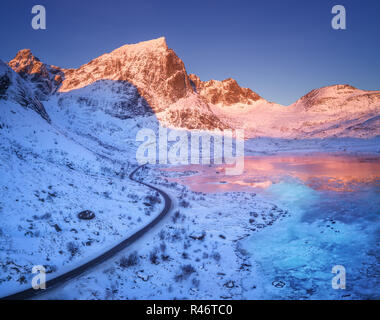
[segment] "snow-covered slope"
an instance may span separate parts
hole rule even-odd
[[[7,87],[7,100],[0,99],[0,215],[1,219],[0,234],[0,297],[30,287],[32,275],[31,268],[36,265],[44,265],[50,279],[98,255],[135,232],[150,221],[162,208],[163,202],[146,188],[126,179],[133,167],[135,151],[127,139],[129,131],[133,126],[131,121],[122,132],[113,133],[123,120],[102,114],[103,124],[89,136],[84,135],[97,126],[90,116],[85,122],[72,121],[71,126],[63,125],[71,118],[64,118],[58,121],[57,113],[52,112],[51,124],[30,108],[25,108],[11,98],[14,88]],[[95,213],[95,218],[89,221],[79,220],[78,213],[85,210],[90,210]],[[151,199],[158,199],[159,202],[146,205]],[[114,146],[123,146],[122,150]]]

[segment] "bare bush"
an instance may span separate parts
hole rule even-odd
[[[174,223],[178,223],[176,222],[181,221],[183,222],[185,217],[182,215],[181,215],[180,211],[177,210],[172,217],[173,224]]]
[[[78,245],[74,242],[68,242],[67,245],[67,249],[71,255],[72,257],[76,255],[78,252],[79,254],[79,249]]]
[[[161,200],[158,193],[157,192],[153,195],[149,195],[145,197],[145,201],[144,204],[148,206],[153,206],[158,203],[158,204],[161,203]]]
[[[159,263],[158,248],[154,248],[149,254],[149,260],[150,260],[152,264],[157,264]]]
[[[176,282],[181,282],[179,281],[187,280],[190,276],[192,274],[196,271],[194,267],[190,264],[189,264],[181,266],[180,274],[179,272],[174,278]]]
[[[179,205],[184,208],[186,208],[190,207],[190,203],[187,201],[183,199],[179,202]]]
[[[166,234],[164,230],[162,230],[159,232],[159,236],[160,240],[164,240],[166,236]]]
[[[137,265],[139,262],[139,258],[137,252],[138,251],[134,251],[127,257],[122,257],[119,262],[120,267],[125,268],[126,268]]]
[[[220,253],[216,252],[213,252],[211,256],[216,262],[219,262],[221,258],[221,257]]]

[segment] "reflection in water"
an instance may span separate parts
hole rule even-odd
[[[280,299],[284,298],[305,299],[380,299],[380,157],[372,156],[348,156],[328,154],[316,154],[307,156],[282,156],[250,157],[245,159],[245,170],[243,176],[225,176],[221,166],[196,166],[174,167],[165,170],[164,175],[174,175],[170,180],[185,184],[195,191],[210,192],[245,191],[259,193],[263,199],[274,202],[291,213],[289,217],[253,234],[242,243],[248,252],[258,276],[254,279],[256,290],[247,291],[247,298]],[[333,290],[331,284],[332,275],[331,270],[334,265],[344,265],[347,273],[347,290]],[[246,283],[245,288],[253,285]],[[188,175],[188,170],[195,170]],[[274,284],[282,283],[280,287]]]
[[[267,188],[273,184],[282,181],[285,176],[290,176],[300,179],[305,184],[316,190],[351,191],[355,190],[363,184],[371,183],[375,183],[379,184],[380,178],[380,157],[372,156],[355,156],[320,154],[314,154],[311,156],[287,156],[279,155],[260,157],[245,157],[245,169],[243,174],[238,176],[230,176],[223,174],[224,170],[224,166],[207,166],[197,165],[173,167],[165,171],[184,171],[193,170],[198,171],[198,174],[178,178],[172,178],[168,180],[184,183],[189,186],[193,191],[212,192],[241,191],[252,191],[257,188]]]

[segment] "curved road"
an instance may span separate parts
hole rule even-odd
[[[157,217],[153,219],[150,223],[106,252],[82,265],[74,269],[46,282],[46,290],[36,290],[32,288],[1,298],[3,300],[19,300],[31,298],[43,293],[50,289],[54,288],[68,280],[78,276],[93,267],[109,259],[133,243],[150,230],[167,215],[171,208],[172,202],[171,198],[163,191],[153,186],[133,178],[134,174],[143,166],[139,166],[129,175],[129,179],[138,183],[146,186],[156,191],[164,198],[165,204],[164,208]]]

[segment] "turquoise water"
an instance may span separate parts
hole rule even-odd
[[[244,191],[255,192],[266,201],[273,203],[291,213],[287,217],[277,221],[272,225],[256,231],[242,242],[249,255],[254,271],[254,279],[246,279],[244,286],[247,291],[246,298],[279,299],[380,299],[380,157],[364,155],[349,156],[338,154],[312,154],[310,155],[279,155],[246,158],[244,175],[237,176],[227,176],[223,174],[223,166],[193,166],[190,170],[197,170],[197,174],[172,180],[185,184],[195,191],[214,192]],[[332,288],[332,268],[337,265],[344,266],[346,273],[346,288],[337,290]]]
[[[337,192],[329,190],[315,190],[305,184],[300,180],[288,177],[282,181],[269,187],[264,193],[264,197],[275,201],[281,206],[290,210],[291,216],[254,234],[245,241],[244,245],[250,254],[251,261],[257,268],[262,289],[258,298],[295,299],[380,299],[380,293],[380,209],[380,188],[378,184],[363,185],[360,189],[348,192],[343,191]],[[335,275],[331,272],[334,265],[342,265],[346,271],[346,288],[337,290],[332,288],[331,281]]]

